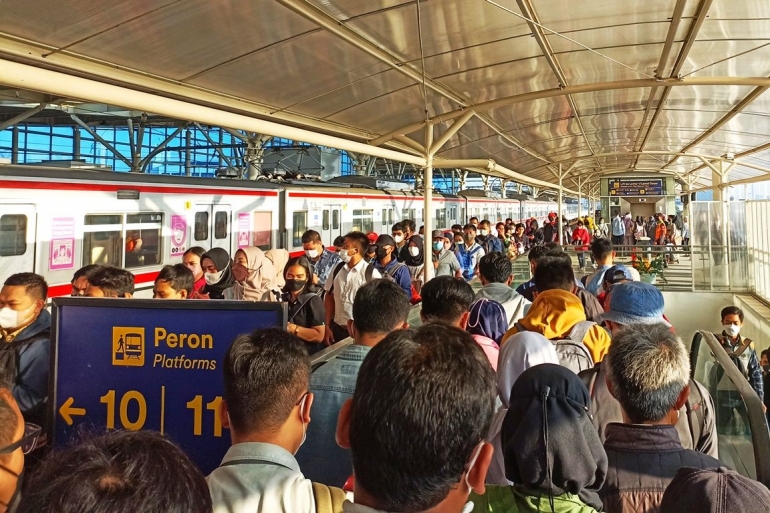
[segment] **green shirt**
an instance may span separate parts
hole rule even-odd
[[[487,485],[485,493],[481,495],[472,492],[469,498],[474,504],[473,513],[552,513],[548,495],[546,491],[530,489],[519,486],[507,486]],[[554,496],[554,513],[596,513],[595,509],[583,503],[577,495],[566,493],[559,496]]]

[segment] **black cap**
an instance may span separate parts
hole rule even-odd
[[[375,244],[378,246],[386,246],[388,245],[396,247],[396,244],[394,240],[390,235],[386,234],[380,234],[376,240]]]

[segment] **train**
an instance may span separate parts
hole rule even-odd
[[[127,268],[135,274],[137,296],[147,296],[161,267],[181,262],[183,253],[192,246],[221,247],[232,255],[239,247],[284,248],[294,255],[302,251],[301,235],[310,228],[319,232],[328,247],[336,237],[351,231],[389,233],[394,222],[412,218],[419,227],[429,214],[435,227],[446,229],[457,223],[463,224],[472,216],[491,221],[537,219],[544,222],[549,212],[557,211],[556,202],[529,199],[495,198],[479,190],[462,191],[456,195],[434,193],[431,212],[425,213],[423,195],[406,184],[359,176],[343,176],[324,182],[293,180],[282,182],[183,177],[116,172],[102,169],[78,169],[8,164],[0,164],[0,281],[17,272],[35,272],[45,277],[49,285],[49,297],[69,295],[72,274],[83,265],[98,264]],[[564,213],[571,219],[577,215],[577,204],[564,204]]]

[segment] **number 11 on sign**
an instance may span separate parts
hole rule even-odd
[[[203,399],[202,395],[196,395],[193,400],[186,403],[188,409],[192,409],[194,414],[193,420],[194,424],[194,435],[198,436],[202,435],[203,413]],[[222,424],[219,414],[219,410],[222,400],[218,395],[214,400],[206,404],[206,409],[214,412],[214,436],[221,437],[222,433]]]

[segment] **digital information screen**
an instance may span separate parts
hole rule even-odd
[[[237,336],[261,328],[275,327],[286,328],[286,303],[224,301],[57,298],[53,302],[53,329],[51,389],[49,397],[53,421],[49,438],[55,446],[66,445],[82,431],[100,433],[105,429],[156,430],[166,434],[183,448],[206,475],[218,466],[230,445],[229,431],[223,430],[218,414],[223,392],[222,363],[226,351]]]
[[[664,195],[662,179],[641,179],[637,180],[619,179],[609,180],[609,192],[610,196],[660,196]]]

